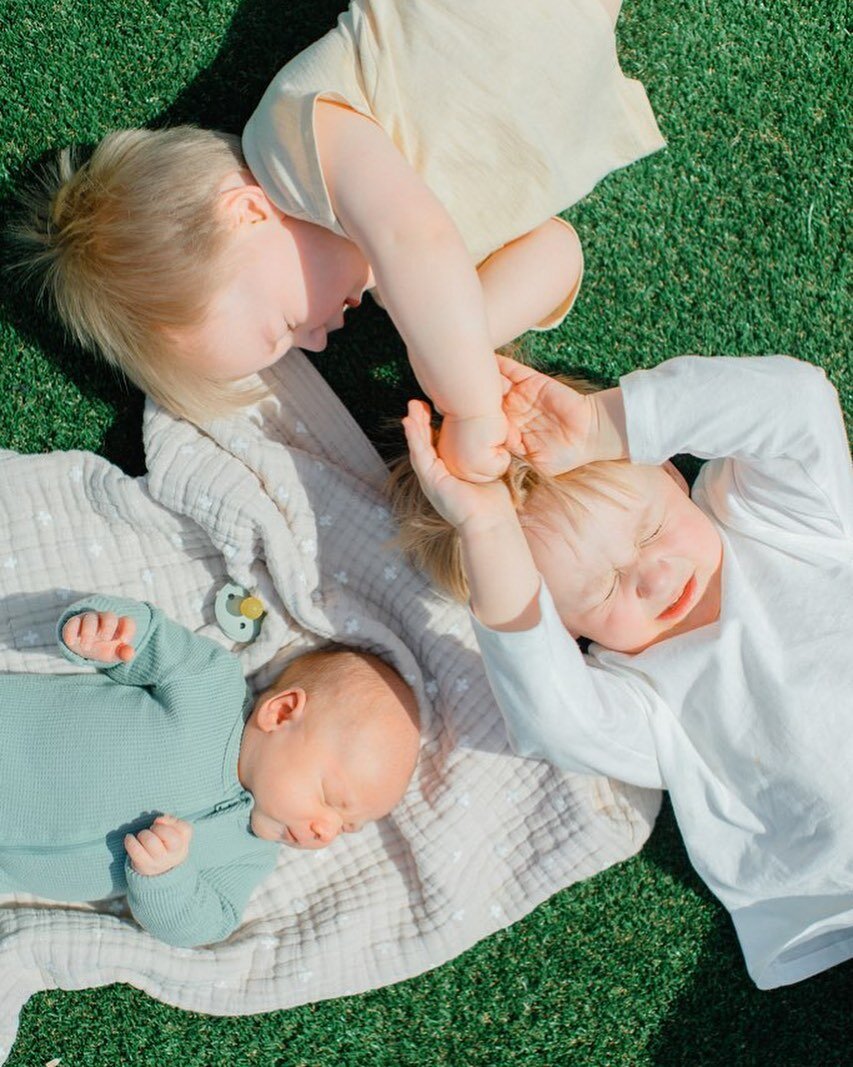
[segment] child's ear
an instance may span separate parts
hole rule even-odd
[[[271,203],[261,188],[255,184],[240,184],[232,188],[227,188],[219,193],[218,207],[229,226],[235,229],[242,225],[264,222],[274,218],[275,213]]]
[[[668,460],[661,465],[661,469],[674,480],[678,486],[685,494],[689,496],[690,490],[687,482],[679,470],[674,465],[671,461]]]
[[[303,689],[294,687],[277,692],[269,696],[256,709],[256,721],[259,728],[266,732],[271,732],[288,723],[295,723],[301,720],[304,713],[307,697]]]

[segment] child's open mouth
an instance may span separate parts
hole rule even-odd
[[[697,582],[694,574],[687,582],[678,598],[667,608],[657,616],[658,621],[667,621],[676,618],[685,613],[692,601],[697,587]]]

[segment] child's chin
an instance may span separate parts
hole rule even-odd
[[[610,641],[606,640],[598,640],[597,643],[609,650],[628,655],[635,655],[645,650],[668,635],[665,632],[645,635],[635,635],[630,638],[623,638]]]

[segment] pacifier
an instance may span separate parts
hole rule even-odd
[[[215,601],[215,615],[217,623],[225,634],[233,640],[245,643],[253,641],[259,635],[265,611],[263,603],[242,586],[229,582],[218,591]]]

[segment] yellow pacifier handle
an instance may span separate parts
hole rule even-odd
[[[264,613],[264,608],[262,602],[257,598],[253,596],[247,596],[240,602],[239,609],[241,615],[251,620],[258,620]]]

